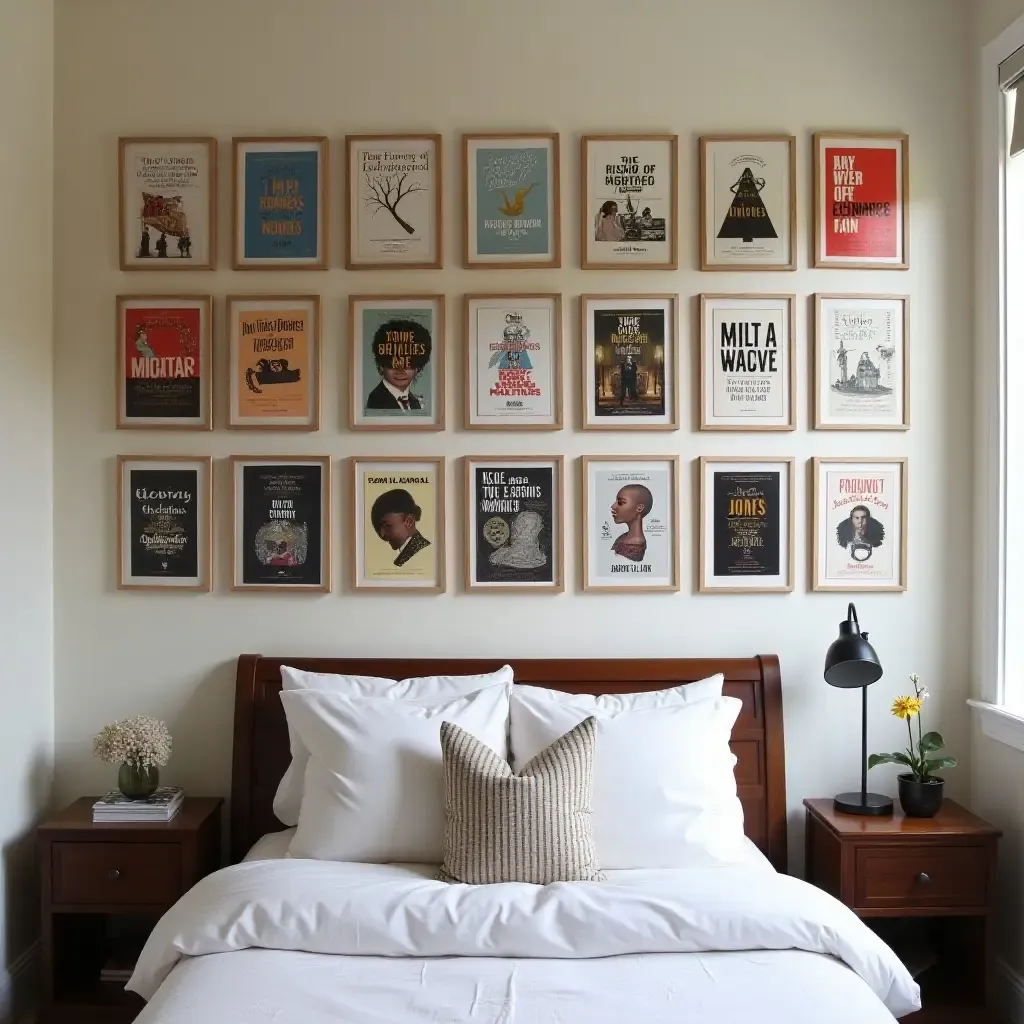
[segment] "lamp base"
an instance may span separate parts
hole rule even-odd
[[[838,794],[834,799],[834,810],[849,814],[879,816],[888,815],[893,812],[893,799],[880,794],[870,793],[863,794],[858,791]]]

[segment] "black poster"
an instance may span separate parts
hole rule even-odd
[[[320,464],[283,464],[279,465],[243,465],[242,470],[242,583],[254,585],[322,585],[321,569],[323,470]]]
[[[516,584],[529,583],[554,583],[554,469],[550,467],[504,465],[492,468],[475,468],[473,499],[474,505],[476,555],[475,582]]]
[[[192,469],[167,470],[131,469],[127,472],[130,491],[130,576],[135,577],[152,577],[193,579],[199,576],[198,534],[199,516],[199,482],[197,472]]]
[[[631,416],[664,416],[666,411],[664,372],[666,329],[665,311],[645,309],[605,310],[593,311],[595,399],[595,414],[600,417]]]
[[[780,547],[781,513],[780,504],[781,474],[777,472],[752,471],[748,472],[714,472],[713,518],[714,577],[776,576],[780,575]]]

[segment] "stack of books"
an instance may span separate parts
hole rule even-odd
[[[100,976],[101,983],[111,983],[123,987],[130,979],[134,971],[135,964],[139,955],[139,949],[129,946],[117,946],[108,956],[101,969]]]
[[[146,799],[130,800],[117,790],[110,791],[93,804],[93,822],[163,822],[170,821],[181,807],[184,799],[184,791],[178,787],[160,787]]]

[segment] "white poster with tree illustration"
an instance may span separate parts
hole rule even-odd
[[[441,141],[439,135],[400,136],[351,136],[347,138],[348,162],[348,243],[346,265],[348,269],[379,267],[404,267],[441,268],[440,228],[441,220]]]

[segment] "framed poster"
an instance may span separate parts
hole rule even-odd
[[[866,460],[851,458],[814,458],[813,463],[814,487],[812,536],[812,589],[818,591],[905,591],[907,584],[907,458],[877,458]]]
[[[324,137],[269,138],[242,137],[233,139],[233,265],[236,270],[267,268],[325,270],[328,262],[328,140]]]
[[[588,135],[581,139],[581,252],[583,269],[678,269],[678,216],[677,135]]]
[[[233,591],[329,592],[330,588],[331,461],[329,456],[232,456],[232,519]]]
[[[346,269],[440,269],[443,265],[442,236],[442,140],[439,134],[394,134],[390,135],[350,135],[346,137],[348,217]]]
[[[563,512],[564,506],[563,456],[529,456],[465,457],[466,508],[465,579],[467,590],[530,590],[556,593],[564,591],[564,555]]]
[[[700,183],[700,235],[701,271],[796,270],[796,138],[789,135],[716,135],[701,137],[699,145]]]
[[[119,139],[119,261],[121,270],[183,270],[214,269],[216,254],[216,214],[217,146],[214,137],[136,137]]]
[[[676,381],[677,295],[581,295],[582,337],[583,430],[605,430],[630,429],[673,430],[678,428]]]
[[[796,300],[794,295],[706,294],[700,296],[701,410],[700,430],[795,430],[795,404],[796,374],[794,317]]]
[[[354,589],[392,593],[399,592],[437,594],[445,590],[444,513],[445,479],[443,458],[353,457],[349,460],[351,472],[353,550],[350,555]]]
[[[320,296],[228,296],[227,304],[229,351],[229,426],[235,428],[314,431],[319,429],[320,401]]]
[[[444,426],[445,384],[444,360],[445,340],[445,298],[441,295],[401,296],[354,296],[349,297],[351,369],[350,428],[369,430],[442,430]]]
[[[562,308],[560,295],[548,293],[507,295],[466,295],[464,335],[466,342],[464,425],[466,429],[552,430],[562,429]]]
[[[679,591],[679,563],[678,456],[583,456],[581,460],[584,484],[583,549],[583,589],[588,591]]]
[[[556,268],[561,266],[559,140],[558,133],[525,133],[521,134],[463,134],[463,236],[464,265],[468,268]]]
[[[700,487],[699,592],[704,593],[772,593],[791,592],[794,587],[795,561],[793,510],[795,506],[795,460],[791,458],[730,457],[700,457]]]
[[[820,294],[815,295],[815,429],[906,430],[910,425],[908,297],[903,295]]]
[[[118,485],[117,510],[117,588],[129,590],[158,590],[177,589],[201,592],[210,592],[212,577],[212,495],[211,456],[133,456],[119,455],[117,461]]]
[[[814,266],[855,269],[909,269],[909,140],[906,134],[853,133],[815,133],[814,138],[815,207],[814,220],[815,247]]]
[[[207,430],[212,428],[211,298],[204,295],[143,297],[145,296],[117,296],[117,349],[116,372],[118,400],[117,429],[184,429]]]

